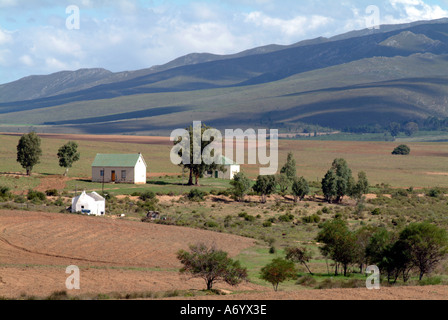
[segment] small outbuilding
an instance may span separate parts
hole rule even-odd
[[[74,213],[81,213],[89,215],[101,216],[105,214],[105,199],[96,192],[88,193],[88,194],[83,190],[82,194],[72,199],[72,203],[71,212]]]
[[[146,184],[147,176],[147,165],[141,153],[136,154],[98,154],[92,164],[92,182],[117,183],[140,184]]]
[[[226,172],[217,170],[213,171],[209,171],[204,175],[206,178],[210,178],[223,179],[232,180],[236,174],[240,172],[240,165],[235,163],[235,162],[228,158],[224,156],[221,157],[221,162],[220,164],[224,166],[226,170]]]

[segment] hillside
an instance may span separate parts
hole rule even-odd
[[[176,128],[186,126],[194,120],[202,120],[219,128],[240,127],[268,127],[282,129],[293,128],[303,123],[339,129],[362,125],[386,125],[391,121],[421,120],[431,116],[448,117],[448,33],[448,19],[385,27],[378,30],[362,30],[328,39],[320,38],[286,46],[273,45],[254,49],[233,55],[192,54],[175,60],[165,65],[131,72],[113,73],[103,69],[83,70],[75,72],[64,72],[47,76],[33,76],[0,86],[0,123],[3,131],[18,131],[22,125],[37,126],[38,130],[48,132],[165,134]]]

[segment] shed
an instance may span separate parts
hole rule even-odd
[[[236,163],[230,159],[224,156],[221,157],[221,162],[220,164],[225,166],[226,170],[225,172],[217,170],[213,171],[208,171],[205,175],[206,178],[212,178],[223,179],[232,180],[236,174],[240,172],[240,165]]]
[[[105,214],[105,199],[97,193],[93,192],[88,194],[83,190],[82,194],[72,199],[72,203],[71,212],[74,213],[84,213],[82,214],[101,216]]]
[[[136,154],[97,154],[92,166],[92,181],[102,183],[118,183],[141,184],[146,184],[147,174],[147,165],[141,153]]]

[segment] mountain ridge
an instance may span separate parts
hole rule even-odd
[[[268,125],[281,127],[295,127],[299,122],[336,128],[352,125],[377,124],[386,125],[388,121],[409,121],[431,116],[448,117],[448,89],[444,75],[448,74],[448,18],[440,20],[382,27],[378,30],[360,30],[329,38],[318,38],[299,42],[288,46],[270,45],[247,50],[231,55],[223,56],[205,53],[195,53],[178,58],[164,65],[133,71],[115,73],[102,69],[82,69],[74,72],[76,76],[70,78],[67,72],[48,75],[48,79],[59,78],[50,85],[42,83],[37,88],[44,88],[46,96],[25,100],[5,101],[4,92],[10,91],[9,98],[13,96],[11,86],[41,78],[28,77],[0,87],[0,125],[19,124],[45,126],[46,130],[80,130],[84,132],[117,133],[166,131],[175,126],[183,126],[195,117],[201,117],[217,127],[225,125]],[[297,83],[297,87],[292,86],[290,94],[281,94],[284,84]],[[209,97],[215,97],[217,107],[205,104]],[[131,122],[145,123],[151,128],[144,130],[144,125],[132,126]],[[37,112],[51,110],[44,120]],[[232,112],[240,112],[242,121],[235,120]],[[260,106],[259,115],[249,110]],[[66,108],[70,108],[71,119],[66,117]],[[327,92],[334,92],[338,97],[329,97]],[[382,80],[385,86],[372,85]],[[330,89],[341,84],[341,90]],[[31,92],[20,88],[23,93]],[[305,83],[301,78],[310,80]],[[280,115],[274,115],[277,109]],[[384,114],[390,114],[389,120]]]

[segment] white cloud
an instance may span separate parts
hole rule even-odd
[[[395,11],[395,15],[386,15],[386,23],[399,23],[417,21],[422,20],[426,20],[439,19],[444,17],[448,17],[448,11],[443,9],[438,5],[434,5],[428,4],[422,0],[390,0],[391,5]]]
[[[1,29],[0,30],[0,45],[3,45],[11,42],[12,41],[12,37],[10,33]]]
[[[357,29],[366,28],[366,8],[373,3],[381,9],[381,22],[386,23],[396,23],[439,18],[448,15],[447,6],[430,4],[429,0],[345,0],[341,2],[332,1],[262,0],[221,0],[207,1],[201,0],[179,1],[103,0],[0,0],[0,63],[2,67],[0,84],[31,74],[47,74],[59,68],[73,70],[80,68],[101,67],[114,71],[134,70],[165,63],[182,55],[194,52],[207,52],[219,54],[228,54],[267,44],[291,44],[302,40],[323,36],[327,37]],[[72,4],[79,6],[81,15],[81,30],[66,30],[65,25],[66,14],[65,7]]]
[[[264,28],[269,29],[273,28],[288,36],[300,36],[304,35],[311,30],[314,30],[327,24],[333,20],[331,18],[317,15],[314,15],[310,17],[302,16],[297,16],[291,19],[282,19],[268,16],[262,12],[256,11],[257,12],[252,12],[246,15],[246,22],[255,24],[256,26]]]

